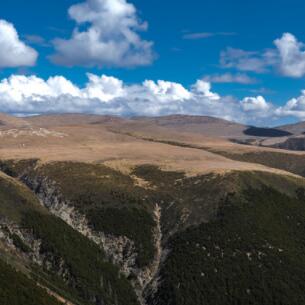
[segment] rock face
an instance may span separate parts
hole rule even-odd
[[[157,286],[157,278],[162,256],[162,241],[161,218],[161,207],[156,203],[154,213],[154,220],[156,225],[153,234],[155,250],[155,256],[150,265],[143,268],[139,268],[136,262],[138,254],[135,245],[134,241],[124,236],[117,236],[98,231],[93,230],[90,226],[86,217],[79,212],[72,204],[63,197],[54,181],[50,181],[47,177],[34,176],[24,174],[20,179],[36,194],[42,204],[54,215],[60,218],[74,229],[100,246],[105,252],[107,259],[119,267],[121,273],[130,278],[140,303],[145,305],[145,295],[155,290]]]
[[[67,283],[73,279],[65,262],[62,258],[59,259],[52,254],[51,252],[47,252],[42,249],[42,240],[35,238],[33,234],[28,230],[23,228],[18,225],[7,220],[2,219],[0,222],[0,240],[5,243],[7,249],[21,257],[24,260],[37,265],[48,271],[51,271],[55,273]]]
[[[149,281],[147,281],[145,286],[144,287],[143,291],[144,299],[147,299],[148,296],[153,295],[157,291],[159,283],[159,273],[161,266],[162,262],[164,261],[166,257],[166,253],[165,249],[163,249],[162,245],[162,241],[161,212],[161,207],[158,205],[156,205],[154,213],[155,216],[156,226],[154,234],[154,241],[156,249],[156,254],[153,262],[149,270],[149,276],[148,274]]]

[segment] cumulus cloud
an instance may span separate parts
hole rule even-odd
[[[248,51],[232,48],[227,48],[225,51],[221,52],[220,63],[223,68],[233,68],[242,71],[250,71],[258,73],[268,72],[272,68],[278,71],[285,76],[298,78],[305,75],[305,44],[298,41],[294,35],[290,33],[284,33],[281,38],[275,40],[274,42],[275,48],[265,50],[260,52],[254,51]]]
[[[279,64],[279,68],[282,74],[286,76],[295,77],[302,77],[305,73],[305,51],[304,47],[305,47],[304,43],[298,41],[295,36],[289,33],[285,33],[281,38],[274,41],[275,44],[279,53],[279,57],[280,59]]]
[[[256,96],[258,97],[247,97],[242,100],[241,103],[243,109],[248,112],[249,111],[267,111],[271,106],[266,102],[265,98],[261,96]]]
[[[279,107],[276,111],[277,116],[291,116],[304,120],[305,118],[305,90],[303,90],[300,96],[296,98],[293,98],[286,103],[283,107]]]
[[[150,80],[146,80],[143,84],[143,89],[151,94],[161,100],[168,101],[186,100],[191,98],[192,94],[180,84],[179,83],[171,82],[160,80],[156,83],[156,82]]]
[[[72,66],[125,67],[143,66],[152,63],[154,59],[153,42],[140,38],[139,31],[147,30],[147,23],[140,21],[137,15],[137,11],[134,5],[129,3],[125,0],[86,0],[85,2],[71,6],[69,10],[69,17],[77,23],[70,39],[65,39],[57,38],[53,42],[56,52],[51,58],[53,62],[61,65]]]
[[[271,121],[285,117],[295,117],[299,119],[305,119],[305,89],[299,97],[290,100],[283,107],[277,107],[262,96],[246,97],[240,100],[230,96],[223,96],[213,91],[209,82],[202,80],[198,80],[188,88],[179,83],[161,80],[157,81],[147,80],[140,84],[127,85],[121,80],[114,77],[104,75],[100,76],[87,73],[88,81],[82,88],[62,76],[51,77],[46,80],[36,76],[13,75],[0,81],[0,111],[19,115],[53,113],[87,113],[126,116],[158,116],[174,114],[203,115],[218,117],[242,123],[269,125]]]
[[[96,98],[104,102],[107,102],[119,97],[124,97],[126,94],[124,87],[123,81],[116,78],[103,75],[100,77],[96,75],[88,73],[87,75],[89,79],[88,83],[84,89],[80,91],[82,93],[77,95],[84,98],[92,99]]]
[[[38,53],[32,48],[28,46],[20,40],[19,36],[13,24],[1,19],[0,20],[0,68],[7,68],[27,66],[34,66],[38,57]]]
[[[266,101],[266,99],[262,96],[258,96],[254,97],[246,97],[240,101],[240,103],[242,111],[246,117],[247,118],[247,122],[253,123],[257,125],[269,126],[271,122],[275,121],[281,117],[276,114],[276,110],[277,110],[276,106],[271,103]]]
[[[210,75],[205,77],[204,76],[204,80],[208,82],[215,83],[230,83],[249,84],[253,84],[257,82],[257,80],[256,79],[251,77],[246,74],[238,73],[239,74],[225,73],[223,74]]]
[[[36,76],[13,75],[0,81],[0,111],[17,114],[48,113],[89,113],[128,116],[155,116],[175,114],[204,115],[214,116],[236,121],[254,123],[266,117],[266,113],[270,113],[272,105],[266,102],[263,97],[252,98],[248,97],[241,101],[229,96],[222,96],[212,91],[211,84],[203,80],[197,80],[189,89],[178,83],[161,80],[157,81],[147,80],[140,84],[127,85],[123,81],[113,77],[104,75],[100,76],[88,73],[88,80],[84,87],[79,87],[63,76],[55,76],[45,80]]]
[[[213,101],[214,100],[219,100],[220,98],[220,96],[218,94],[211,91],[211,84],[208,82],[201,80],[197,80],[197,81],[192,87],[192,91],[196,96],[200,97],[204,97],[209,99]]]

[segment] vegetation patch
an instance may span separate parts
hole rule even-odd
[[[152,261],[155,252],[153,240],[153,232],[155,224],[153,217],[154,204],[148,200],[145,190],[134,184],[134,180],[128,176],[102,165],[66,162],[59,162],[44,165],[30,174],[43,177],[47,177],[50,181],[55,181],[56,185],[66,201],[72,204],[79,212],[87,217],[93,229],[117,236],[125,236],[133,240],[137,249],[138,255],[137,262],[140,268],[147,265]]]
[[[37,286],[36,283],[21,273],[17,271],[2,261],[0,259],[0,304],[4,305],[58,305],[63,304],[56,301],[54,297],[49,296],[45,290]]]
[[[26,159],[24,160],[1,160],[0,163],[0,170],[12,177],[16,178],[22,175],[32,169],[37,165],[38,161],[37,159]]]
[[[10,237],[12,240],[15,247],[19,249],[23,252],[28,253],[32,251],[30,247],[24,243],[22,239],[16,234],[11,234]]]
[[[231,194],[221,203],[216,218],[210,222],[191,227],[173,236],[169,242],[170,253],[161,271],[162,284],[156,295],[150,297],[149,304],[172,305],[196,305],[200,304],[223,305],[233,305],[237,304],[250,305],[297,305],[305,303],[304,291],[305,287],[305,276],[303,271],[305,267],[305,228],[304,224],[305,208],[303,195],[305,190],[298,189],[298,195],[291,197],[273,188],[261,184],[258,188],[249,187],[240,193]]]
[[[90,210],[88,214],[89,223],[93,226],[96,231],[100,231],[108,234],[112,234],[118,236],[125,236],[134,241],[138,252],[137,261],[137,266],[143,266],[148,265],[152,258],[151,254],[155,251],[152,240],[147,237],[153,238],[151,232],[152,228],[155,224],[151,216],[146,212],[140,209],[134,208],[109,208],[102,210]]]
[[[45,211],[41,206],[38,200],[32,192],[28,190],[25,186],[20,183],[9,178],[0,177],[0,216],[7,218],[13,221],[19,222],[22,216],[22,212],[31,209],[39,209],[42,213]]]
[[[52,267],[54,273],[58,272],[62,261],[68,267],[68,277],[64,279],[67,285],[72,292],[83,300],[89,303],[99,304],[101,302],[107,304],[117,304],[132,305],[137,304],[137,299],[129,283],[125,277],[119,274],[118,269],[111,264],[105,261],[104,254],[98,246],[79,233],[75,231],[67,225],[61,220],[51,215],[44,215],[33,211],[25,213],[22,225],[27,228],[32,230],[34,236],[42,241],[41,248],[41,254],[52,255],[56,268]]]
[[[134,241],[139,254],[138,266],[147,266],[154,256],[154,233],[155,224],[153,213],[157,203],[161,208],[162,248],[166,250],[167,256],[160,269],[160,283],[157,292],[148,296],[146,304],[171,305],[296,305],[305,304],[305,255],[305,190],[303,180],[293,177],[260,172],[234,172],[223,175],[210,174],[190,178],[179,172],[164,171],[153,165],[136,166],[132,174],[149,182],[152,188],[144,189],[135,185],[133,179],[102,165],[77,163],[58,162],[33,168],[26,174],[32,179],[42,177],[54,182],[65,199],[87,218],[92,229],[116,236],[126,236]],[[0,212],[21,220],[22,227],[31,231],[36,238],[42,241],[41,255],[52,258],[52,268],[44,268],[43,272],[47,280],[62,288],[67,295],[71,295],[81,304],[118,304],[131,305],[138,304],[134,291],[126,278],[119,273],[118,269],[105,260],[104,252],[95,244],[74,230],[61,220],[51,215],[36,202],[25,188],[0,179],[0,195],[4,203],[0,201]]]
[[[42,241],[39,254],[42,260],[43,271],[38,265],[28,266],[33,272],[32,276],[37,275],[41,272],[45,275],[45,280],[56,287],[60,287],[67,295],[71,295],[76,299],[80,301],[76,304],[98,304],[133,305],[138,304],[136,296],[129,282],[124,276],[120,274],[118,268],[105,260],[104,252],[94,243],[73,229],[64,222],[58,218],[49,214],[47,210],[40,204],[38,200],[32,192],[24,186],[10,178],[0,177],[0,219],[11,223],[32,234],[34,239]],[[25,302],[14,303],[14,297],[11,302],[7,302],[8,292],[0,284],[0,301],[3,294],[3,300],[0,304],[23,304],[44,304],[48,305],[52,303],[43,300],[39,303],[31,302],[31,293],[25,294]],[[18,235],[12,233],[10,236],[15,246],[26,254],[31,251]],[[14,282],[7,284],[7,289],[12,289],[16,288]],[[47,257],[48,264],[44,264]],[[41,282],[39,276],[37,281]],[[20,260],[20,264],[25,263]],[[20,300],[19,295],[16,300]],[[37,300],[41,300],[38,295]],[[21,294],[24,294],[21,289]]]

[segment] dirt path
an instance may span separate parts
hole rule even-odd
[[[69,301],[63,297],[56,293],[50,289],[46,287],[39,283],[37,283],[37,286],[45,290],[48,294],[49,295],[53,297],[58,301],[63,304],[68,305],[78,305],[76,304],[75,304]]]

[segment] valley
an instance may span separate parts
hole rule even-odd
[[[124,119],[116,117],[89,115],[55,115],[20,118],[1,115],[0,120],[0,303],[6,305],[53,305],[57,304],[86,305],[194,305],[202,304],[221,305],[268,305],[272,304],[297,305],[304,303],[305,278],[302,271],[305,266],[304,246],[305,242],[305,152],[268,144],[300,136],[303,127],[279,127],[275,130],[252,130],[249,136],[249,127],[209,117],[175,116],[156,118],[138,118]]]

